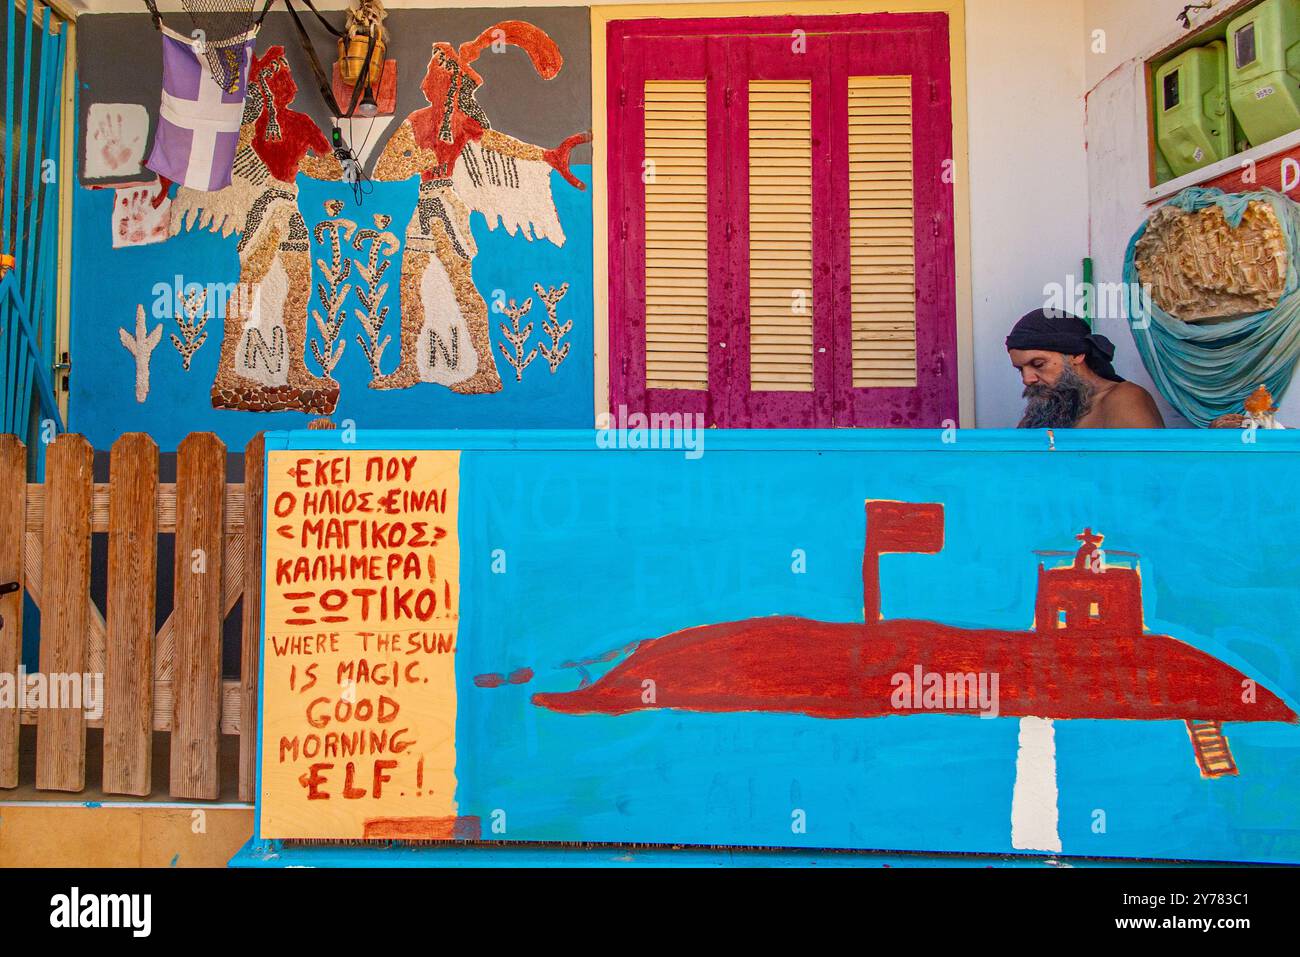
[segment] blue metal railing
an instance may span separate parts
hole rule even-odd
[[[57,328],[58,245],[60,177],[72,172],[58,168],[61,126],[61,91],[65,64],[67,28],[55,32],[50,9],[29,2],[26,16],[19,21],[15,3],[9,3],[7,12],[5,58],[3,217],[0,221],[0,252],[12,257],[0,280],[0,431],[28,437],[35,419],[52,420],[61,431],[63,424],[52,380]],[[17,58],[16,39],[21,30],[21,58]]]

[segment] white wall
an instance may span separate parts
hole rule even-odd
[[[1175,19],[1187,0],[1086,0],[1084,44],[1088,91],[1086,95],[1086,140],[1089,188],[1089,254],[1094,258],[1096,282],[1113,284],[1122,281],[1122,264],[1128,241],[1150,212],[1144,201],[1149,185],[1148,140],[1144,59],[1156,50],[1178,39],[1184,32]],[[1123,376],[1146,387],[1155,398],[1168,425],[1187,427],[1187,420],[1174,411],[1154,387],[1134,345],[1127,321],[1114,317],[1100,317],[1096,328],[1117,343],[1116,370]]]
[[[977,427],[1014,427],[1023,411],[1020,380],[1007,359],[1004,340],[1011,326],[1022,314],[1044,305],[1044,285],[1080,279],[1088,241],[1088,175],[1083,133],[1084,111],[1084,3],[1080,0],[967,0],[967,50],[971,215],[971,245],[976,421]]]
[[[1144,202],[1149,185],[1147,118],[1142,60],[1136,57],[1115,67],[1087,96],[1086,108],[1087,160],[1090,189],[1089,208],[1089,253],[1094,261],[1094,278],[1097,283],[1121,283],[1123,261],[1129,239],[1150,212]],[[1168,426],[1188,426],[1187,421],[1168,404],[1155,388],[1137,352],[1127,320],[1101,310],[1094,327],[1117,343],[1115,366],[1120,375],[1147,388],[1155,398]]]
[[[1089,250],[1095,261],[1097,282],[1121,282],[1123,257],[1132,235],[1152,210],[1145,203],[1149,183],[1146,90],[1143,66],[1145,59],[1186,34],[1175,18],[1187,0],[1086,0],[1085,36],[1088,88],[1086,108],[1089,196]],[[1147,387],[1155,395],[1168,424],[1187,426],[1186,420],[1171,409],[1153,386],[1136,352],[1126,321],[1102,321],[1098,327],[1119,345],[1116,366],[1120,374]],[[1300,425],[1300,387],[1294,382],[1280,406],[1279,420]],[[1106,51],[1092,52],[1092,30],[1105,30]],[[1205,23],[1207,13],[1200,13],[1193,24]],[[1221,1],[1212,16],[1231,5]]]
[[[1115,68],[1128,61],[1175,41],[1186,32],[1175,19],[1189,0],[1087,0],[1085,7],[1086,81],[1088,89],[1092,89]],[[1206,11],[1191,11],[1193,28],[1214,18],[1231,4],[1217,0],[1216,8]],[[1104,49],[1092,49],[1093,33],[1098,30],[1104,31]]]

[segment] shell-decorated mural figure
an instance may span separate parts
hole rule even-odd
[[[542,30],[523,21],[503,21],[456,49],[446,42],[435,43],[421,88],[430,105],[411,114],[391,137],[375,164],[376,180],[402,180],[420,174],[419,197],[406,230],[400,286],[401,322],[401,360],[397,370],[370,382],[374,389],[401,389],[426,381],[448,386],[454,392],[471,394],[500,392],[502,385],[491,350],[487,306],[471,280],[471,262],[477,251],[468,220],[472,211],[482,212],[493,229],[500,222],[508,233],[543,238],[561,247],[565,239],[551,193],[551,169],[557,170],[575,188],[586,189],[568,168],[571,149],[590,140],[590,133],[573,134],[552,150],[529,144],[493,130],[475,95],[484,80],[471,66],[483,50],[496,43],[522,48],[543,80],[556,77],[563,63],[557,44]]]
[[[343,169],[322,132],[310,117],[289,108],[298,90],[280,45],[253,59],[230,186],[209,193],[180,187],[172,209],[171,232],[197,224],[228,235],[239,231],[240,295],[231,296],[227,304],[220,361],[211,392],[214,408],[253,411],[295,410],[329,415],[338,403],[338,382],[311,374],[305,363],[308,310],[313,287],[309,234],[298,204],[297,173],[320,179],[341,179]]]

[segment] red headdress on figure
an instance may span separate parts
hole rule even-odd
[[[297,92],[297,86],[290,73],[283,46],[273,45],[260,57],[254,55],[250,68],[249,88],[255,91],[261,102],[261,109],[257,122],[257,136],[270,141],[279,141],[283,135],[279,120],[278,109],[287,106],[294,98]]]
[[[250,68],[248,87],[250,96],[258,98],[260,108],[255,121],[254,149],[274,176],[283,181],[292,181],[306,152],[310,149],[322,154],[331,151],[328,141],[310,116],[288,109],[299,89],[292,76],[283,46],[273,45],[261,56],[254,56]]]
[[[428,69],[420,86],[432,108],[412,117],[417,143],[435,151],[444,169],[444,174],[449,176],[466,142],[479,139],[490,124],[474,98],[474,93],[484,80],[471,66],[485,49],[496,44],[515,46],[527,54],[540,77],[550,79],[557,75],[563,64],[563,58],[556,43],[542,29],[522,21],[503,21],[488,28],[472,41],[463,44],[457,49],[445,42],[435,43]]]

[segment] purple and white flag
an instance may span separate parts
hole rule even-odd
[[[238,141],[255,32],[231,48],[239,60],[239,68],[229,89],[223,89],[214,78],[203,53],[197,51],[195,42],[163,27],[163,86],[157,127],[147,167],[170,180],[193,189],[207,191],[220,189],[230,184],[232,164]]]

